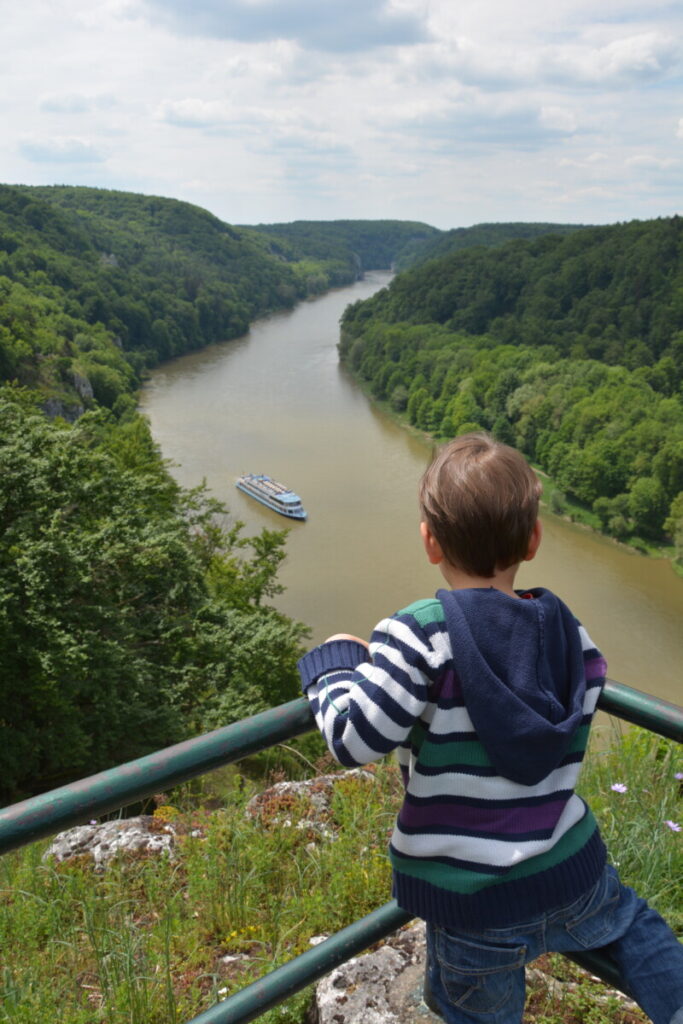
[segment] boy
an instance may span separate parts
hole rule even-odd
[[[514,582],[520,563],[536,556],[542,534],[538,513],[540,484],[521,454],[481,433],[458,437],[437,454],[420,484],[421,534],[428,560],[439,567],[449,587],[378,624],[369,645],[347,634],[336,634],[299,661],[303,687],[330,750],[343,765],[356,766],[375,760],[397,747],[406,792],[389,847],[397,904],[427,922],[427,979],[425,994],[431,1007],[452,1024],[520,1024],[524,1005],[524,965],[543,953],[604,947],[620,968],[625,988],[656,1024],[683,1024],[683,948],[661,917],[622,883],[610,865],[592,812],[574,791],[593,715],[606,673],[605,661],[564,603],[544,588],[516,592]]]

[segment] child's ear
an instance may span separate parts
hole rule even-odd
[[[538,519],[534,525],[529,542],[527,553],[524,558],[525,561],[531,561],[535,556],[541,543],[542,535],[542,525],[540,519]]]
[[[429,529],[427,523],[423,521],[420,524],[420,531],[423,543],[428,559],[431,564],[437,565],[444,561],[444,556],[440,546]]]

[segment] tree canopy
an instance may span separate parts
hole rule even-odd
[[[131,417],[122,426],[106,411],[87,412],[74,424],[47,421],[28,392],[6,387],[0,390],[0,684],[0,791],[4,799],[155,750],[200,729],[217,727],[296,696],[298,687],[295,664],[305,630],[264,603],[278,588],[276,572],[283,555],[284,533],[268,531],[250,539],[203,490],[184,492],[171,479],[141,417]]]
[[[514,239],[529,240],[544,235],[564,235],[581,229],[583,225],[524,222],[505,222],[503,223],[481,223],[468,228],[462,227],[436,233],[426,238],[412,240],[398,252],[395,262],[396,269],[401,270],[411,268],[460,250],[476,247],[493,247],[502,245]]]
[[[673,218],[599,228],[457,252],[398,275],[387,289],[347,310],[342,323],[341,357],[378,397],[419,428],[441,439],[471,429],[486,429],[520,448],[546,470],[567,494],[594,511],[603,529],[619,537],[679,537],[680,493],[683,489],[683,411],[680,404],[683,375],[683,218]]]

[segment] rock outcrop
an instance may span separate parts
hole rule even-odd
[[[172,824],[145,815],[131,818],[114,820],[98,824],[94,823],[76,827],[57,834],[42,859],[52,858],[58,862],[84,856],[92,858],[96,872],[103,872],[112,859],[121,856],[158,855],[165,854],[173,859],[176,833]]]
[[[389,938],[386,944],[372,952],[348,961],[321,980],[316,989],[315,1000],[309,1015],[309,1024],[434,1024],[442,1018],[431,1012],[422,1000],[425,959],[425,925],[420,922],[400,931]]]

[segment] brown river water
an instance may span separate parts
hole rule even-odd
[[[275,601],[285,613],[310,625],[313,643],[338,630],[368,636],[377,620],[418,598],[431,596],[441,584],[440,572],[426,562],[418,536],[417,482],[429,458],[431,448],[379,412],[337,362],[338,321],[347,303],[366,298],[389,281],[389,274],[376,272],[361,281],[255,323],[248,335],[166,363],[153,372],[141,396],[141,409],[149,418],[153,433],[180,484],[189,488],[206,479],[212,494],[227,504],[233,517],[244,521],[247,534],[289,526],[287,560],[279,576],[287,591]],[[558,593],[572,608],[607,657],[612,679],[683,704],[683,582],[666,562],[646,558],[547,513],[544,518],[544,539],[536,561],[524,565],[518,579],[520,586],[546,586]],[[235,479],[243,472],[266,473],[287,484],[301,496],[309,517],[305,523],[289,522],[235,489]]]

